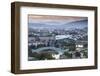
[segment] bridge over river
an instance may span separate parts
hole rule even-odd
[[[59,53],[61,53],[65,51],[68,51],[68,49],[65,50],[60,48],[52,47],[41,47],[43,48],[34,49],[36,50],[32,49],[32,52],[39,52],[44,50],[48,50],[49,49],[57,51]]]

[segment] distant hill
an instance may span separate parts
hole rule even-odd
[[[77,21],[65,24],[70,27],[67,28],[74,29],[82,29],[86,27],[87,27],[88,24],[88,20],[80,20],[82,21]]]
[[[56,21],[56,25],[51,25],[52,23],[50,25],[50,21],[47,25],[46,23],[48,22],[44,23],[46,22],[39,23],[41,22],[35,23],[28,23],[28,27],[32,29],[46,29],[50,30],[57,29],[64,29],[68,30],[77,29],[82,29],[88,26],[88,20],[82,20],[78,21],[70,22],[71,23],[64,22],[64,24],[59,25],[58,23],[58,26]],[[63,24],[63,21],[62,22]]]

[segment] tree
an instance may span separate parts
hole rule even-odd
[[[54,59],[52,56],[52,54],[45,52],[47,53],[41,53],[38,58],[40,60],[50,59],[48,60],[53,59]]]
[[[68,58],[72,58],[72,54],[68,53],[69,52],[64,52],[63,55],[64,55]]]
[[[29,47],[28,50],[28,56],[30,57],[34,56],[32,54],[32,51]]]

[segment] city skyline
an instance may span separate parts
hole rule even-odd
[[[51,15],[53,16],[41,15],[28,15],[28,52],[29,50],[28,55],[28,59],[29,61],[34,60],[43,60],[60,59],[69,59],[84,58],[88,58],[88,42],[87,44],[88,40],[88,18],[86,17],[80,17],[64,16],[55,16]]]

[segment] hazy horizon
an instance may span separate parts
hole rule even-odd
[[[74,17],[70,16],[72,17],[68,16],[40,16],[36,15],[38,16],[31,15],[31,17],[29,14],[28,18],[29,16],[28,21],[28,28],[39,29],[44,29],[45,28],[49,30],[56,29],[64,29],[79,28],[79,29],[82,28],[87,27],[88,23],[88,18],[86,17]]]

